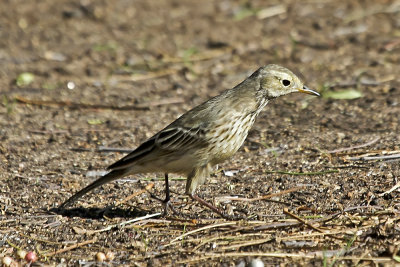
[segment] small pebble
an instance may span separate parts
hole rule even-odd
[[[105,255],[106,256],[106,260],[108,261],[112,261],[115,257],[114,253],[110,251],[107,251]]]
[[[36,261],[37,260],[37,256],[36,256],[35,252],[29,251],[25,256],[25,260],[28,262],[32,263]]]
[[[102,252],[98,252],[95,257],[97,262],[102,262],[106,260],[106,255]]]
[[[27,254],[28,253],[24,250],[20,249],[17,251],[17,256],[21,259],[25,259],[25,258]]]
[[[76,86],[74,82],[70,81],[67,83],[67,87],[70,91],[71,90],[75,89],[75,85]]]
[[[10,266],[13,261],[13,259],[11,257],[7,256],[5,256],[4,258],[3,256],[2,263],[4,266]]]
[[[264,264],[262,260],[258,259],[252,259],[249,265],[249,267],[264,267]]]

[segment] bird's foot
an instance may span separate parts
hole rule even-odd
[[[174,215],[178,216],[182,216],[182,214],[176,210],[170,200],[166,200],[168,201],[163,201],[164,209],[163,216],[167,216],[168,214],[168,209],[170,209],[173,213]]]
[[[161,202],[164,207],[163,217],[168,216],[168,210],[171,210],[175,216],[181,216],[185,217],[180,212],[176,210],[170,199],[171,198],[162,199],[150,193],[150,197],[160,202]]]

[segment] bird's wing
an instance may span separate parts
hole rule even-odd
[[[182,127],[171,127],[167,128],[159,133],[156,137],[155,143],[159,148],[171,151],[182,150],[187,150],[195,146],[200,146],[205,145],[206,142],[204,136],[204,131],[203,127],[199,126],[197,127],[188,128]]]
[[[108,167],[108,169],[114,170],[124,168],[141,159],[150,153],[158,149],[159,155],[173,153],[176,151],[186,151],[194,147],[199,147],[206,146],[207,143],[204,137],[204,130],[201,126],[189,128],[179,127],[175,127],[171,125],[170,126],[161,131],[143,143],[137,148],[133,151],[118,161]]]

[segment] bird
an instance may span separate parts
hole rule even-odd
[[[58,207],[63,209],[90,191],[102,185],[126,176],[141,173],[165,173],[165,184],[164,215],[169,207],[175,212],[171,204],[168,180],[169,172],[187,176],[185,193],[192,199],[207,207],[224,218],[231,218],[227,214],[202,198],[197,193],[199,186],[203,185],[210,174],[212,167],[226,160],[235,154],[243,144],[258,115],[269,102],[275,98],[296,92],[319,96],[319,93],[308,88],[293,72],[286,68],[275,64],[269,64],[261,67],[235,87],[226,90],[188,111],[140,145],[134,150],[108,167],[109,172],[76,193]]]

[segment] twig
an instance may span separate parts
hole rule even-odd
[[[112,152],[129,153],[133,151],[133,149],[131,148],[119,148],[107,147],[101,146],[95,151],[100,152]]]
[[[364,169],[368,169],[370,168],[366,166],[356,165],[343,165],[345,166],[339,165],[341,166],[334,166],[328,167],[328,166],[325,168],[333,168],[331,167],[339,169],[356,168]]]
[[[261,239],[255,240],[253,240],[236,244],[223,247],[218,248],[221,250],[235,250],[244,247],[248,246],[259,245],[270,241],[274,238],[270,237],[268,238]]]
[[[15,99],[17,102],[27,104],[42,106],[63,106],[78,109],[76,108],[89,109],[101,109],[124,110],[149,110],[148,106],[142,105],[115,106],[113,105],[96,104],[78,103],[73,102],[69,101],[44,100],[37,100],[27,99],[23,97],[19,96],[16,96]]]
[[[362,209],[366,208],[373,209],[383,209],[382,207],[378,206],[353,206],[355,207],[350,207],[345,209],[342,211],[333,214],[326,217],[321,218],[309,221],[309,223],[318,223],[325,222],[329,221],[342,214],[346,212],[350,212],[350,211]],[[283,228],[290,226],[295,226],[300,225],[300,222],[285,222],[281,223],[274,223],[265,225],[261,225],[253,228],[256,231],[265,230]],[[325,233],[323,234],[330,235],[331,235],[331,233]]]
[[[311,259],[315,259],[316,256],[314,252],[305,254],[306,253],[293,253],[271,252],[232,252],[230,253],[208,254],[203,256],[195,258],[189,258],[191,259],[175,262],[178,264],[186,264],[196,262],[204,262],[208,259],[222,258],[237,257],[243,258],[248,257],[267,257],[290,258],[298,258]],[[379,262],[380,263],[391,262],[394,260],[389,257],[364,257],[348,256],[338,258],[338,260],[359,260]]]
[[[229,197],[219,197],[216,199],[223,200],[240,201],[251,202],[255,201],[268,199],[274,197],[290,193],[296,191],[298,191],[305,188],[304,186],[300,186],[296,187],[281,191],[281,192],[271,194],[258,197],[254,198],[247,198]]]
[[[154,187],[154,183],[151,183],[149,184],[143,189],[139,191],[132,194],[121,201],[119,201],[114,205],[117,206],[126,202],[139,195],[140,195]]]
[[[337,153],[340,152],[347,151],[355,149],[361,148],[372,145],[373,144],[377,142],[380,138],[381,137],[376,137],[376,138],[364,144],[353,146],[345,148],[341,148],[325,152],[331,154],[333,153]]]
[[[389,194],[395,190],[399,188],[400,188],[400,181],[390,189],[380,194],[377,195],[379,196],[383,196],[387,194]]]
[[[236,222],[224,222],[224,223],[208,225],[204,227],[199,228],[185,233],[185,234],[182,235],[177,237],[171,241],[170,241],[169,245],[170,245],[175,242],[182,239],[183,238],[189,235],[199,232],[209,229],[221,227],[225,226],[234,225],[238,223]]]
[[[85,148],[81,147],[70,148],[70,150],[77,152],[114,152],[125,153],[129,153],[133,151],[133,149],[131,148],[117,148],[100,146],[96,149]]]
[[[97,238],[96,238],[89,240],[79,243],[73,245],[56,251],[54,252],[44,254],[45,258],[46,257],[54,256],[54,255],[69,251],[76,248],[81,247],[85,245],[93,243],[97,241]]]
[[[70,132],[66,130],[28,130],[28,132],[36,134],[44,134],[42,135],[49,134],[65,134]]]
[[[290,212],[289,212],[287,208],[285,208],[284,207],[283,212],[286,214],[302,223],[317,231],[321,233],[324,233],[324,231],[314,226],[310,223],[306,221],[294,214]]]
[[[384,5],[376,4],[366,9],[357,9],[353,12],[348,15],[343,19],[344,24],[347,24],[353,21],[359,20],[364,18],[370,16],[381,13],[394,13],[399,12],[400,8],[400,5],[398,5],[395,0],[394,4],[388,5]]]
[[[157,101],[136,105],[129,105],[121,106],[111,105],[97,104],[79,103],[68,101],[43,100],[34,100],[25,98],[20,96],[16,96],[15,99],[17,102],[27,104],[42,106],[58,106],[67,107],[73,109],[79,109],[77,108],[86,109],[103,109],[120,110],[124,111],[125,110],[147,110],[151,107],[163,105],[175,104],[184,102],[184,98],[174,98]]]
[[[96,233],[108,231],[116,227],[121,227],[126,225],[129,224],[139,221],[154,217],[161,215],[161,213],[154,213],[156,214],[152,214],[144,216],[130,220],[120,223],[112,225],[110,225],[102,229],[90,231],[92,233]]]
[[[165,63],[181,63],[186,61],[191,62],[202,61],[217,58],[226,55],[230,55],[230,54],[233,49],[234,48],[228,47],[225,48],[209,50],[205,52],[197,54],[195,54],[189,57],[166,57],[161,60]]]
[[[248,240],[251,237],[255,237],[259,238],[263,236],[267,236],[269,239],[271,236],[271,234],[264,234],[259,232],[246,234],[237,235],[237,231],[236,229],[232,236],[227,234],[230,232],[225,232],[223,236],[221,234],[217,232],[217,234],[205,240],[203,236],[199,236],[201,237],[195,239],[187,240],[187,242],[196,243],[194,242],[199,242],[201,243],[191,250],[191,252],[194,252],[200,248],[200,247],[205,245],[213,241],[220,240],[235,240],[239,239],[243,240],[244,239]]]
[[[130,81],[142,81],[144,80],[157,78],[167,76],[174,74],[178,72],[178,70],[170,69],[165,69],[167,70],[162,70],[150,73],[144,74],[140,74],[132,75],[129,80]]]
[[[283,5],[280,4],[265,8],[257,12],[257,15],[256,15],[258,19],[264,19],[268,18],[285,13],[286,13],[286,7]]]
[[[264,225],[257,226],[253,228],[254,231],[258,231],[265,230],[274,229],[283,228],[291,226],[296,226],[302,224],[299,222],[284,222],[280,223],[281,222],[277,223],[273,223]]]
[[[152,101],[138,106],[142,107],[152,107],[165,105],[176,104],[183,103],[185,100],[181,97],[173,97],[169,98],[166,98],[155,101]]]
[[[371,160],[387,160],[398,159],[400,158],[400,154],[393,154],[395,155],[390,155],[372,156],[367,156],[355,157],[351,157],[345,158],[348,160],[353,161],[362,160],[366,161]]]
[[[208,259],[222,258],[235,257],[242,257],[240,258],[249,257],[272,257],[287,258],[285,257],[292,258],[314,258],[314,256],[310,256],[303,254],[288,253],[274,252],[231,252],[231,253],[209,254],[197,258],[193,258],[186,260],[175,262],[178,264],[185,264],[195,262],[204,262]]]
[[[332,170],[317,172],[297,172],[283,171],[280,170],[276,171],[265,171],[265,173],[271,173],[286,174],[299,176],[304,175],[320,175],[332,173],[336,173],[340,171],[336,170]]]

